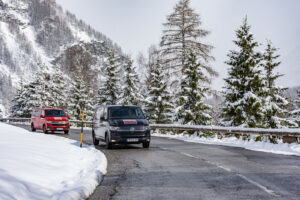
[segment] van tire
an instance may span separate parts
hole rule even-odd
[[[143,142],[143,148],[149,148],[150,144],[150,142]]]
[[[46,135],[48,132],[48,130],[47,132],[46,127],[47,126],[43,125],[43,131]]]
[[[69,130],[63,132],[66,134],[70,133],[69,132]]]
[[[109,136],[110,135],[106,134],[106,139],[105,137],[106,145],[106,149],[111,149],[112,148],[112,144],[109,140]]]
[[[34,124],[32,122],[31,127],[31,131],[34,132],[37,130],[34,128]]]
[[[99,140],[96,139],[94,132],[92,132],[93,144],[95,145],[99,145]]]

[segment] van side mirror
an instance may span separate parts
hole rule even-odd
[[[40,118],[44,118],[44,115],[40,115]]]
[[[150,115],[147,115],[146,118],[146,120],[150,120],[151,119]]]

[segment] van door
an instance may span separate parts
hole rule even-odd
[[[44,124],[45,120],[45,114],[43,109],[40,109],[38,113],[38,119],[39,129],[42,129]],[[44,118],[39,117],[42,115],[44,116]]]
[[[101,137],[104,141],[105,139],[105,133],[107,130],[106,131],[108,121],[107,112],[107,107],[104,107],[102,113],[101,112],[100,123],[100,129],[99,127],[100,139]]]
[[[31,121],[33,124],[36,129],[38,124],[37,123],[37,113],[36,115],[37,111],[38,110],[34,109],[31,116]]]
[[[96,138],[98,138],[99,140],[100,136],[100,116],[101,118],[103,108],[102,107],[98,107],[96,110],[96,111],[93,121],[94,131]]]

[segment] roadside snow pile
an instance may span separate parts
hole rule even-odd
[[[102,175],[106,173],[107,161],[103,153],[97,150],[92,146],[84,145],[81,149],[78,142],[70,139],[37,133],[33,133],[20,128],[2,123],[0,123],[0,200],[13,199],[29,199],[33,200],[56,199],[66,200],[71,199],[83,199],[88,197],[99,183],[102,177]]]
[[[213,137],[200,137],[196,135],[186,135],[180,134],[176,135],[168,133],[166,134],[157,133],[153,133],[152,136],[162,137],[166,137],[181,140],[188,142],[200,143],[207,144],[220,145],[236,147],[240,147],[251,150],[256,151],[268,152],[271,153],[287,155],[293,155],[300,156],[300,144],[294,143],[291,144],[279,142],[278,144],[274,144],[269,142],[258,141],[254,141],[254,139],[249,140],[251,141],[235,138],[237,137],[230,137],[219,139],[218,139],[217,135]]]

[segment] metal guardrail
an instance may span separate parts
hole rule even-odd
[[[274,129],[254,128],[249,128],[231,127],[227,127],[209,126],[191,125],[161,124],[150,124],[151,129],[163,129],[174,130],[178,133],[179,130],[190,130],[207,132],[211,132],[233,134],[253,134],[262,135],[281,136],[285,136],[296,137],[300,138],[300,129],[298,128],[286,129]]]
[[[157,129],[161,129],[174,130],[178,133],[178,131],[185,130],[190,130],[208,132],[213,132],[227,134],[250,134],[263,135],[280,136],[284,136],[295,137],[300,138],[300,128],[282,129],[274,129],[252,128],[229,127],[208,126],[194,125],[161,124],[150,124],[150,128],[153,130]],[[8,122],[13,121],[13,122],[22,121],[20,122],[26,121],[30,121],[31,118],[0,118],[0,121],[4,121]],[[82,121],[78,120],[70,120],[71,123],[82,123]],[[92,125],[92,121],[84,121],[83,123],[88,125]]]
[[[78,120],[69,120],[69,122],[74,123],[82,123],[82,121]],[[83,121],[84,124],[92,124],[92,121]]]
[[[0,118],[0,122],[2,121],[7,122],[11,122],[9,121],[16,122],[20,121],[22,122],[29,121],[32,119],[30,118]],[[83,122],[79,120],[69,120],[69,122],[74,123],[81,123]],[[82,123],[86,124],[92,124],[92,121],[85,121]]]

